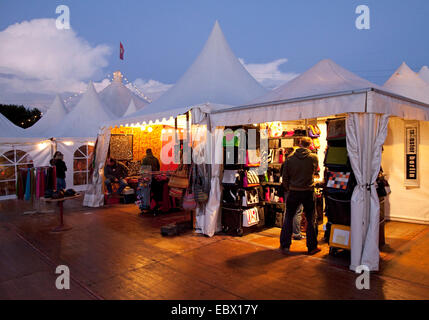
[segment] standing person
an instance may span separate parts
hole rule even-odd
[[[283,169],[282,176],[283,186],[288,194],[286,205],[286,215],[280,237],[280,248],[283,253],[288,253],[292,241],[293,221],[299,206],[302,203],[307,221],[306,237],[308,253],[312,255],[320,251],[317,245],[317,235],[314,222],[314,177],[318,172],[318,160],[317,155],[313,154],[309,149],[311,142],[311,138],[305,137],[300,140],[300,147],[287,159]]]
[[[142,164],[144,166],[150,166],[152,171],[160,171],[160,165],[159,161],[153,154],[152,150],[149,147],[146,151],[146,155],[144,159],[143,157]],[[162,199],[162,190],[163,184],[152,176],[151,185],[151,192],[156,203],[160,203]],[[156,208],[158,207],[157,205]]]
[[[160,165],[159,161],[153,154],[151,149],[150,148],[146,150],[146,155],[144,159],[143,157],[142,164],[142,165],[147,166],[151,166],[153,172],[154,171],[159,171],[160,169]]]
[[[50,164],[55,166],[56,168],[56,172],[57,190],[65,190],[66,188],[66,184],[65,180],[67,168],[65,162],[63,161],[64,157],[64,156],[60,151],[56,151],[53,158],[50,162]]]
[[[106,165],[104,168],[105,184],[108,191],[108,195],[112,194],[112,183],[119,183],[120,185],[117,191],[117,194],[121,194],[124,188],[128,185],[125,179],[128,174],[128,169],[125,165],[121,163],[116,161],[115,159],[109,158],[106,163]]]
[[[303,207],[302,204],[300,204],[295,215],[293,219],[293,234],[292,236],[293,240],[302,240],[303,237],[301,233],[301,224],[303,211]],[[284,199],[288,199],[288,191],[284,191]],[[281,166],[280,172],[283,173],[284,166],[285,162],[283,162]],[[292,150],[292,152],[288,154],[290,155],[294,152]],[[286,207],[285,210],[286,211]],[[286,216],[286,212],[285,213]]]

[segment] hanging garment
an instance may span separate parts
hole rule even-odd
[[[26,177],[25,194],[25,198],[23,198],[27,201],[29,201],[31,197],[31,177],[30,179],[31,174],[30,173],[30,169],[28,169]]]
[[[40,186],[41,174],[41,170],[42,169],[38,168],[36,170],[36,188],[35,195],[36,199],[39,199],[40,195]]]
[[[138,199],[137,203],[139,207],[140,210],[146,210],[150,208],[150,200],[151,184],[151,180],[143,180],[138,183],[137,192],[137,199]]]

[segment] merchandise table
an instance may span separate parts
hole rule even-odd
[[[60,221],[59,225],[51,230],[51,232],[58,232],[67,231],[71,229],[72,228],[65,225],[64,226],[63,211],[63,205],[64,201],[69,200],[75,199],[81,196],[83,194],[77,193],[76,195],[72,196],[66,197],[59,199],[43,198],[45,197],[39,198],[43,201],[53,203],[57,203],[58,206],[60,211]]]

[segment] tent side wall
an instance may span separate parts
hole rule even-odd
[[[389,220],[429,224],[429,179],[429,163],[425,160],[429,158],[429,121],[419,121],[420,141],[418,148],[419,157],[418,160],[418,169],[420,187],[405,187],[405,159],[405,131],[404,120],[399,118],[391,118],[388,127],[388,135],[384,146],[384,150],[382,158],[382,168],[387,175],[392,193],[388,198],[386,205],[386,216]]]
[[[64,160],[67,166],[66,179],[66,183],[67,189],[72,188],[78,191],[84,191],[88,188],[89,171],[88,166],[90,159],[91,147],[94,145],[96,138],[65,138],[56,140],[57,151],[64,153]],[[79,175],[81,179],[74,178]],[[82,180],[83,183],[78,183],[78,181]]]
[[[19,169],[20,166],[24,166],[31,161],[34,167],[49,165],[49,161],[52,157],[54,148],[54,144],[49,140],[27,139],[23,138],[17,143],[0,142],[0,156],[7,161],[2,161],[2,165],[0,165],[0,171],[5,169],[5,166],[14,167],[15,171],[15,175],[12,179],[16,179],[16,173]],[[15,198],[15,194],[11,194],[5,195],[4,189],[0,196],[0,200]],[[26,156],[22,158],[20,151],[25,152]],[[1,155],[8,156],[9,161]],[[2,188],[4,183],[0,183]],[[14,159],[16,154],[18,158]],[[14,162],[10,162],[11,159]]]

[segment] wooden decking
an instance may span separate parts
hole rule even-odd
[[[220,235],[210,238],[191,233],[173,237],[161,237],[160,226],[175,221],[189,219],[183,212],[158,216],[139,216],[135,205],[118,205],[96,209],[82,208],[79,201],[65,202],[65,222],[73,228],[69,231],[57,234],[49,232],[57,223],[58,216],[54,214],[37,214],[23,217],[22,212],[28,209],[28,204],[16,201],[0,202],[0,299],[216,299],[429,299],[429,226],[391,222],[386,225],[387,245],[381,254],[381,271],[371,275],[371,290],[358,290],[355,286],[356,274],[348,270],[346,257],[333,258],[327,255],[328,248],[326,244],[321,244],[323,251],[314,256],[305,255],[305,240],[293,242],[291,255],[285,256],[277,251],[280,228],[269,229],[239,237]],[[55,267],[61,264],[69,266],[72,279],[70,290],[56,290],[55,285]]]

